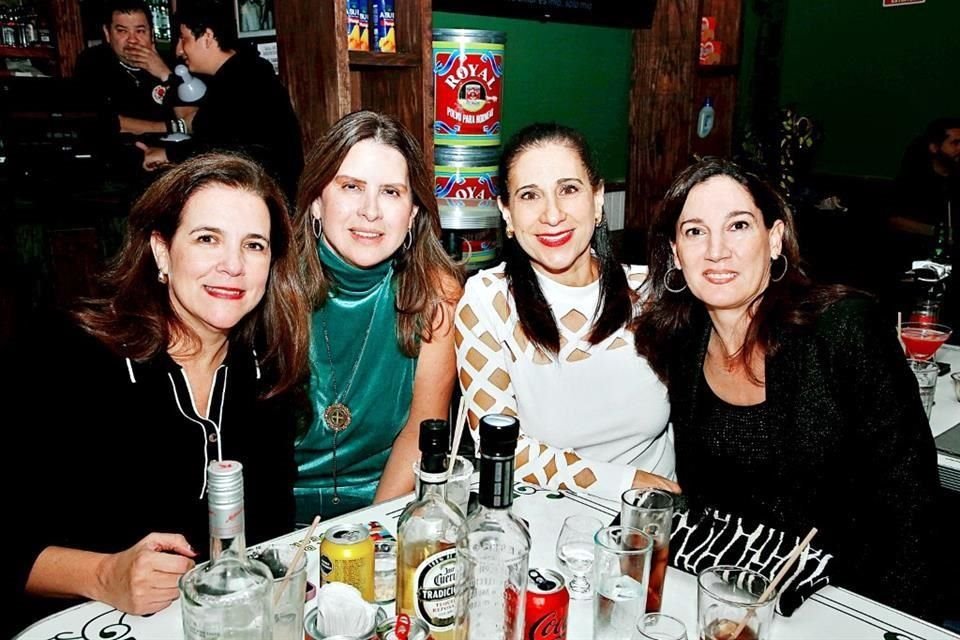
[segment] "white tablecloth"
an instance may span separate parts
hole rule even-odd
[[[935,437],[954,426],[960,423],[960,402],[958,402],[950,375],[942,375],[938,380],[933,408],[930,419],[930,426]],[[960,458],[948,455],[938,451],[938,463],[941,479],[941,484],[960,492]],[[951,364],[951,372],[960,372],[960,347],[945,344],[936,354],[936,360]]]
[[[773,640],[959,640],[960,636],[843,589],[826,587],[814,595],[789,618],[777,617],[772,630]],[[28,628],[18,638],[29,640],[170,640],[182,637],[179,602],[150,617],[141,617],[122,613],[101,603],[86,603],[53,615]],[[530,560],[530,567],[558,568],[554,548],[564,517],[579,513],[595,515],[605,522],[613,519],[618,508],[616,504],[572,492],[545,490],[517,482],[514,511],[529,522],[533,544]],[[682,619],[687,626],[689,640],[696,640],[696,582],[694,576],[669,568],[665,584],[663,611]],[[375,519],[395,533],[396,520],[410,498],[406,497],[371,507],[319,525],[318,532],[337,522],[365,523]],[[590,640],[592,633],[592,601],[571,601],[567,636],[569,640]],[[309,579],[319,585],[317,549],[308,547]],[[300,540],[306,531],[298,531],[278,539],[292,543]]]

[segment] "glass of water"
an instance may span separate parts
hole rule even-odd
[[[593,588],[586,576],[591,572],[594,561],[594,536],[604,525],[599,519],[590,516],[577,515],[567,517],[562,526],[556,545],[556,555],[560,565],[572,578],[568,583],[569,596],[574,599],[583,599],[590,598],[593,593]]]
[[[638,619],[633,640],[687,640],[686,628],[682,621],[674,617],[660,613],[647,613]]]
[[[620,640],[631,637],[635,631],[638,618],[645,613],[652,551],[654,544],[653,538],[641,530],[623,526],[611,526],[599,530],[595,536],[595,558],[593,572],[596,595],[594,602],[594,640]]]

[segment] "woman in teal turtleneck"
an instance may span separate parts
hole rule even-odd
[[[313,414],[307,430],[297,445],[298,478],[295,488],[298,522],[309,522],[316,513],[327,518],[408,492],[414,483],[411,465],[416,460],[419,423],[427,418],[446,418],[455,376],[452,316],[461,292],[462,276],[439,243],[439,218],[431,181],[418,143],[394,118],[367,111],[348,115],[332,126],[309,154],[300,184],[298,214],[302,238],[301,257],[314,306],[311,335],[309,399]]]

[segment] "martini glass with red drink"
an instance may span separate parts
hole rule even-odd
[[[952,329],[945,325],[920,322],[908,322],[901,325],[900,335],[908,358],[919,360],[932,360],[939,349],[951,335]]]

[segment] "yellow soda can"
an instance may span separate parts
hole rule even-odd
[[[331,582],[342,582],[357,588],[366,602],[374,602],[374,544],[367,527],[360,524],[344,524],[333,526],[325,532],[320,548],[320,566],[324,584]]]

